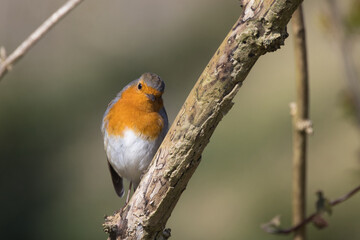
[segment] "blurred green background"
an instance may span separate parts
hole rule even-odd
[[[158,73],[166,82],[165,104],[171,123],[190,90],[216,49],[239,16],[240,9],[238,0],[218,1],[214,0],[180,1],[141,0],[135,1],[113,0],[97,1],[93,0],[84,2],[62,21],[26,55],[0,83],[0,239],[103,239],[107,237],[102,231],[103,216],[120,208],[124,202],[114,192],[107,166],[100,129],[101,119],[109,101],[130,81],[147,71]],[[167,224],[172,230],[172,239],[291,239],[291,236],[275,236],[262,232],[260,225],[280,213],[284,226],[289,226],[291,218],[291,123],[288,104],[294,100],[294,60],[290,27],[290,36],[281,50],[261,57],[252,70],[236,98],[234,107],[219,125],[203,155],[202,162],[187,187]],[[321,188],[330,199],[341,196],[360,183],[359,140],[358,128],[350,119],[345,117],[340,96],[346,85],[338,50],[330,34],[326,33],[320,20],[326,1],[306,1],[305,6],[311,86],[311,118],[314,122],[315,133],[309,140],[308,189],[308,212],[314,212],[315,192]],[[0,43],[10,52],[65,1],[23,0],[0,0]],[[360,239],[360,193],[336,208],[327,229],[319,231],[309,224],[308,235],[313,239]],[[360,66],[360,47],[358,43],[354,49],[355,62]],[[338,1],[345,13],[349,6],[349,1]]]

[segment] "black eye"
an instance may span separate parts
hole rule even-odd
[[[139,90],[142,89],[142,84],[140,82],[137,87],[138,87]]]

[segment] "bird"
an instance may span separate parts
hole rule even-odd
[[[107,157],[107,161],[115,191],[119,197],[123,197],[124,191],[123,178],[129,180],[129,187],[125,204],[128,203],[132,185],[135,191],[140,182],[141,177],[148,167],[151,161],[164,138],[168,130],[168,117],[164,106],[162,97],[165,87],[164,81],[156,74],[147,72],[143,74],[137,79],[132,81],[123,88],[109,104],[103,116],[101,128],[104,140],[104,147]]]

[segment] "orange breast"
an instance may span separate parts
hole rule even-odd
[[[118,135],[123,136],[123,132],[127,127],[145,138],[153,140],[157,138],[161,132],[165,122],[158,112],[163,106],[161,97],[154,102],[149,101],[145,94],[139,93],[135,87],[130,87],[122,93],[122,98],[112,106],[104,120],[108,121],[107,130],[108,134],[113,135]]]

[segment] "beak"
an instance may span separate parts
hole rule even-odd
[[[155,101],[155,96],[152,94],[146,94],[147,96],[151,101]]]

